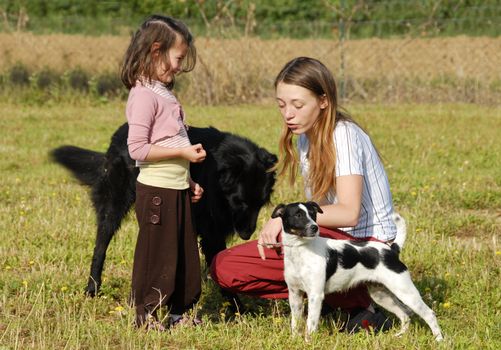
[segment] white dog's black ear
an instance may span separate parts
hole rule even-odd
[[[282,217],[283,214],[285,209],[285,204],[279,204],[274,210],[271,216],[273,218]]]
[[[322,209],[321,208],[316,202],[310,201],[311,202],[307,202],[306,204],[315,209],[317,213],[323,213]]]

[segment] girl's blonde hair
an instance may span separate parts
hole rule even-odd
[[[144,21],[140,27],[133,35],[130,43],[125,53],[121,70],[121,79],[124,85],[129,89],[135,86],[137,80],[144,79],[150,82],[156,76],[155,63],[152,57],[152,47],[154,43],[159,43],[158,53],[166,68],[170,66],[167,53],[169,49],[174,45],[178,36],[184,41],[188,47],[188,51],[183,63],[182,72],[188,72],[194,69],[196,62],[196,50],[193,37],[186,25],[180,21],[170,17],[159,15],[152,15]],[[166,86],[171,89],[174,85],[174,80]]]
[[[309,149],[308,153],[309,171],[306,185],[310,188],[313,200],[320,201],[330,191],[336,191],[336,183],[335,179],[336,169],[336,151],[333,137],[334,129],[337,123],[342,120],[354,122],[349,115],[338,110],[337,91],[334,79],[330,71],[318,60],[306,57],[298,57],[287,63],[277,76],[274,84],[276,89],[278,84],[282,83],[300,86],[313,92],[317,98],[325,98],[328,102],[328,106],[321,110],[320,114],[309,133],[315,137],[309,137]],[[288,174],[291,185],[295,182],[298,170],[299,159],[293,143],[293,133],[284,123],[279,145],[280,161],[276,167],[279,171],[279,175]]]

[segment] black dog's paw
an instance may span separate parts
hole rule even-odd
[[[96,283],[93,279],[89,279],[88,285],[87,286],[84,291],[86,295],[90,297],[94,297],[98,294],[100,287],[100,283]]]
[[[232,314],[237,314],[237,313],[241,315],[245,313],[246,311],[245,305],[243,303],[237,295],[233,293],[227,291],[221,290],[223,297],[230,305],[229,304],[229,309]]]

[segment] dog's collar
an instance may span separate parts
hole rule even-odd
[[[294,247],[293,245],[285,244],[281,243],[283,242],[279,242],[274,244],[269,244],[257,243],[257,245],[270,249],[276,248],[287,247]]]

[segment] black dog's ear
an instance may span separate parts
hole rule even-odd
[[[315,209],[317,213],[323,213],[322,209],[321,208],[316,202],[310,201],[309,202],[305,203],[309,206]]]
[[[258,158],[262,161],[266,169],[269,169],[273,167],[278,161],[278,159],[276,155],[269,152],[265,149],[264,148],[260,148],[257,153]]]
[[[273,218],[282,217],[283,214],[285,209],[285,204],[279,204],[274,210],[271,216]]]

